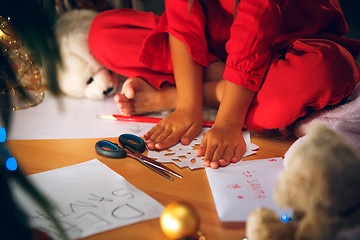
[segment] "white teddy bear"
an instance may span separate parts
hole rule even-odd
[[[65,94],[74,97],[81,98],[85,97],[91,99],[99,100],[103,99],[107,96],[112,95],[116,91],[118,84],[116,76],[114,75],[94,58],[88,47],[88,35],[91,23],[97,12],[92,10],[72,10],[60,16],[55,25],[55,32],[59,46],[63,64],[63,66],[58,68],[58,80],[60,89]]]

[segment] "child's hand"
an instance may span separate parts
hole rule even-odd
[[[246,150],[246,144],[242,134],[242,129],[246,116],[249,107],[255,94],[255,92],[229,81],[225,81],[224,93],[223,93],[221,102],[216,119],[215,123],[212,129],[205,134],[201,143],[200,147],[197,151],[197,156],[204,156],[204,165],[208,167],[215,168],[227,166],[232,162],[234,163],[240,161]]]
[[[182,144],[187,145],[195,138],[202,128],[203,122],[202,112],[196,114],[191,111],[187,110],[178,110],[178,109],[165,118],[148,132],[144,136],[146,140],[147,147],[151,150],[160,150],[168,148],[176,144],[181,140]]]
[[[242,133],[242,129],[237,126],[232,126],[228,124],[224,123],[216,123],[204,136],[199,149],[196,152],[198,156],[204,156],[204,165],[207,167],[215,168],[227,166],[230,162],[234,163],[239,161],[242,157],[246,150],[246,144],[243,138]]]

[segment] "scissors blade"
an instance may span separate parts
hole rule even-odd
[[[152,165],[152,166],[162,170],[179,178],[183,178],[182,176],[171,169],[162,164],[158,162],[153,159],[147,157],[141,154],[137,153],[133,153],[133,155],[134,155],[147,163],[147,164]]]
[[[151,164],[145,160],[140,157],[144,155],[133,153],[128,153],[128,156],[130,156],[134,158],[144,165],[145,166],[157,173],[166,178],[170,180],[173,180],[173,178],[166,173],[166,171],[158,167]],[[141,156],[138,156],[139,155]]]

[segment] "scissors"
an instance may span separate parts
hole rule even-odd
[[[145,151],[146,148],[144,140],[137,136],[132,134],[123,134],[119,136],[118,140],[121,145],[121,148],[118,144],[105,140],[98,141],[95,145],[95,150],[101,155],[106,157],[118,159],[123,158],[129,156],[137,160],[141,163],[155,172],[165,177],[170,180],[174,180],[169,174],[171,174],[177,177],[182,178],[182,176],[164,165],[156,161],[141,154]]]

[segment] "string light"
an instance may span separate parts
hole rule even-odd
[[[3,159],[7,159],[5,161],[5,166],[9,171],[13,171],[17,170],[18,165],[16,159],[10,155],[4,144],[6,139],[6,131],[4,127],[1,127],[0,130],[0,154],[2,155]]]
[[[0,143],[1,143],[5,142],[6,138],[6,131],[4,127],[1,127],[0,130]]]
[[[282,222],[285,222],[283,223],[288,222],[292,219],[290,217],[285,214],[282,214],[280,218]]]
[[[11,157],[7,159],[5,163],[6,168],[10,171],[15,171],[17,168],[17,162],[15,158],[13,157]]]

